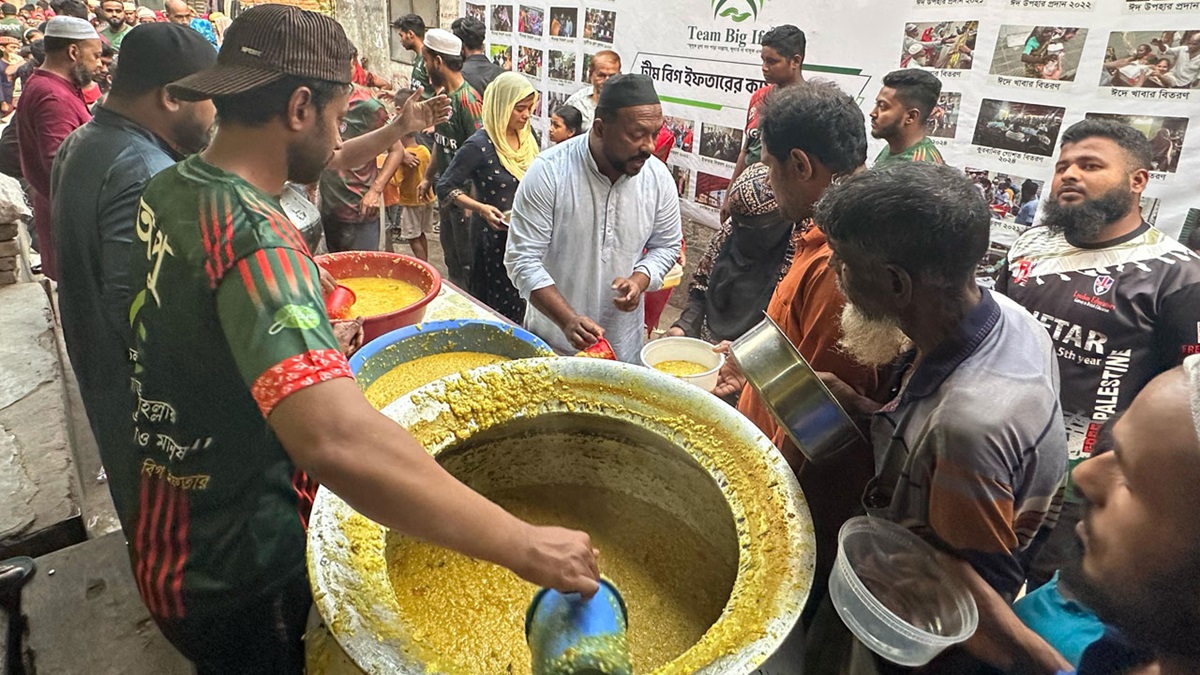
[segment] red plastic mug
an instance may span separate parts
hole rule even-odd
[[[343,285],[339,284],[325,297],[325,305],[329,319],[347,319],[351,309],[357,300],[355,293],[349,288]]]

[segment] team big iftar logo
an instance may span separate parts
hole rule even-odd
[[[767,0],[711,0],[714,18],[727,18],[737,23],[741,23],[749,19],[757,20],[759,12]]]
[[[688,41],[695,46],[730,48],[742,51],[751,45],[755,50],[762,37],[768,29],[743,29],[739,27],[718,28],[689,25],[688,30]],[[726,20],[740,25],[746,22],[756,22],[767,0],[710,0],[714,21]]]

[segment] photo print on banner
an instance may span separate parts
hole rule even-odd
[[[1016,152],[1045,157],[1053,156],[1066,108],[992,99],[983,99],[972,142],[976,145],[1004,151]]]
[[[580,81],[586,84],[590,83],[590,79],[592,63],[594,56],[593,54],[585,53],[582,60],[582,67],[580,71]]]
[[[465,3],[464,17],[476,19],[487,25],[487,13],[486,6],[472,3]]]
[[[712,209],[719,209],[724,202],[731,182],[730,178],[710,174],[698,171],[697,175],[694,199],[696,203],[706,206]]]
[[[674,148],[685,153],[691,153],[693,150],[694,134],[694,121],[676,117],[668,116],[664,116],[664,122],[667,128],[674,136]]]
[[[518,53],[518,71],[534,79],[540,79],[542,75],[542,71],[544,63],[544,56],[545,52],[537,48],[521,46]]]
[[[575,52],[571,52],[554,50],[549,50],[549,65],[548,74],[550,79],[574,83],[577,75],[576,70],[576,56]]]
[[[488,26],[491,33],[511,33],[513,30],[513,7],[506,5],[498,5],[492,7],[491,18],[491,22]]]
[[[924,126],[928,136],[939,138],[955,138],[962,104],[962,94],[957,92],[941,92],[936,107]]]
[[[680,198],[686,198],[690,181],[690,170],[685,167],[677,165],[670,165],[669,168],[676,185]]]
[[[540,8],[526,5],[521,5],[519,11],[518,32],[524,35],[539,37],[543,35],[544,10]]]
[[[549,114],[553,114],[561,107],[565,105],[567,100],[571,94],[566,92],[554,91],[550,91],[545,94],[546,104],[546,109]]]
[[[611,45],[614,41],[616,18],[616,12],[612,11],[596,9],[586,9],[585,22],[583,33],[584,39],[605,43]]]
[[[1110,120],[1131,126],[1143,134],[1150,141],[1152,153],[1152,171],[1167,173],[1175,173],[1178,168],[1181,150],[1188,125],[1188,118],[1176,117],[1098,113],[1088,112],[1085,118]]]
[[[994,171],[967,167],[964,171],[988,203],[994,219],[1003,220],[1027,227],[1033,224],[1045,184],[1043,180],[1028,178],[1004,171]]]
[[[1002,85],[1009,78],[1072,82],[1076,78],[1086,39],[1087,29],[1070,27],[1010,25],[1001,26],[992,61],[991,74],[999,76]]]
[[[904,35],[899,63],[902,68],[924,68],[950,70],[966,70],[972,67],[974,53],[979,25],[979,21],[944,21],[931,23],[907,23],[904,28]]]
[[[578,9],[574,7],[555,7],[551,6],[550,11],[549,37],[572,39],[578,37]]]
[[[699,154],[710,159],[731,163],[736,163],[742,147],[744,134],[742,130],[724,126],[704,123],[701,130],[701,137]]]
[[[513,70],[513,54],[511,45],[492,45],[489,51],[489,55],[493,63],[507,71]]]
[[[1200,85],[1200,30],[1185,31],[1147,31],[1113,32],[1109,37],[1099,84],[1106,87],[1173,89],[1191,89]]]

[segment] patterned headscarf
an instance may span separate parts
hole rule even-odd
[[[779,222],[779,206],[769,182],[769,169],[765,164],[757,163],[745,169],[730,187],[730,195],[729,206],[731,215],[738,223],[752,227],[762,224]]]
[[[488,85],[483,97],[483,126],[494,144],[498,157],[503,165],[518,181],[523,179],[526,172],[538,153],[538,146],[528,123],[519,131],[519,148],[514,151],[509,144],[507,138],[507,130],[510,119],[517,104],[526,97],[538,94],[526,76],[513,72],[504,72]]]

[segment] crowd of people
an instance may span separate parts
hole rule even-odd
[[[685,258],[678,185],[664,161],[682,130],[668,126],[652,79],[623,70],[616,51],[592,58],[587,85],[552,113],[551,147],[544,150],[530,125],[540,95],[520,73],[498,71],[482,54],[486,28],[473,16],[440,30],[409,14],[390,27],[417,55],[411,93],[391,90],[362,66],[342,27],[329,17],[283,5],[254,6],[216,34],[220,49],[170,0],[167,21],[121,28],[100,5],[92,17],[58,14],[42,26],[44,61],[28,77],[15,117],[20,168],[31,191],[44,271],[56,281],[65,342],[126,537],[139,593],[162,632],[202,673],[303,672],[303,630],[310,606],[304,531],[318,482],[384,526],[509,568],[530,583],[594,594],[603,564],[586,533],[523,523],[454,479],[403,429],[373,409],[352,379],[346,356],[360,345],[362,320],[328,320],[323,295],[332,283],[314,264],[307,222],[329,250],[374,250],[403,241],[424,258],[436,216],[448,279],[567,356],[607,340],[617,360],[637,363],[665,280]],[[861,512],[903,524],[936,546],[941,566],[968,588],[978,608],[979,630],[922,672],[967,673],[1194,673],[1200,666],[1195,627],[1200,615],[1200,525],[1191,514],[1200,504],[1200,355],[1200,288],[1200,257],[1141,219],[1139,204],[1156,156],[1144,134],[1114,120],[1087,119],[1063,131],[1047,195],[1004,176],[991,181],[948,166],[926,133],[942,84],[925,69],[887,73],[868,118],[854,99],[829,81],[803,79],[806,33],[783,24],[761,36],[764,88],[752,94],[732,181],[722,193],[721,226],[687,287],[687,308],[667,333],[702,338],[720,350],[769,315],[865,433],[860,444],[825,462],[810,462],[730,360],[713,389],[769,437],[797,475],[812,516],[816,541],[814,584],[803,613],[806,672],[902,672],[863,644],[840,620],[826,591],[842,523]],[[988,249],[995,199],[1035,223],[1013,244],[994,291],[976,285],[975,268]],[[86,101],[85,88],[111,74],[111,85],[99,104]],[[104,64],[104,30],[120,38],[113,64]],[[868,133],[887,145],[868,168]]]

